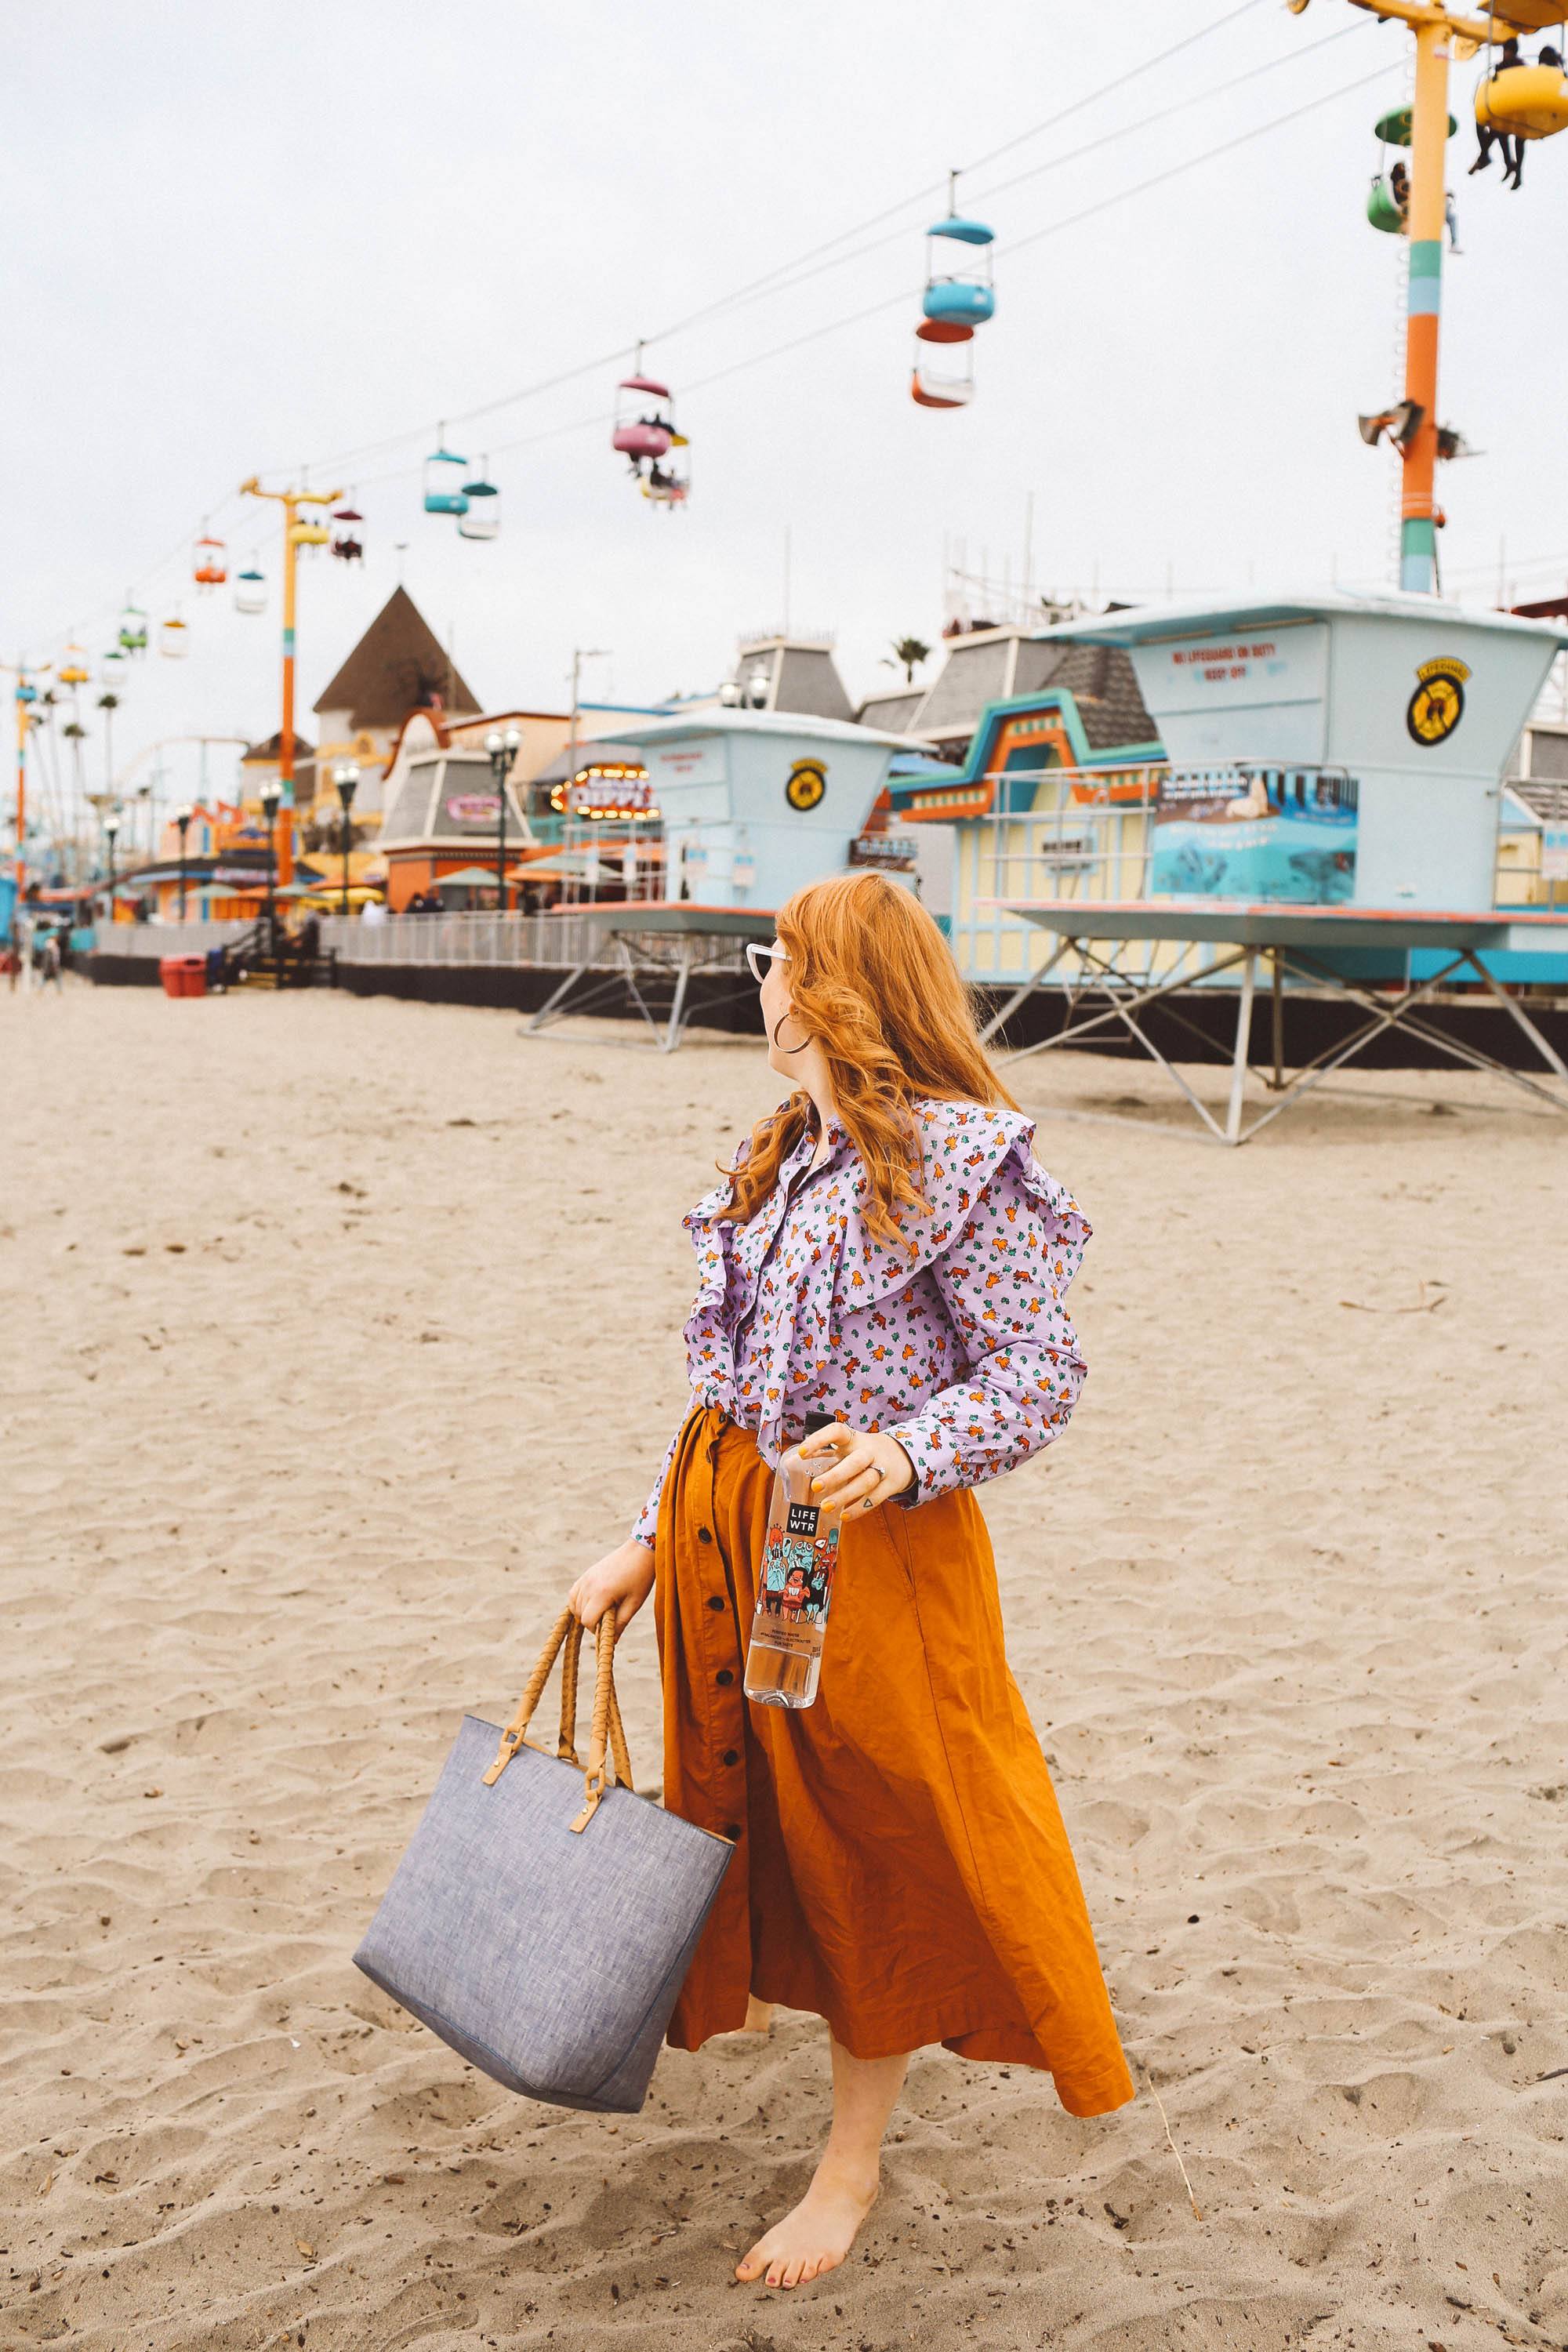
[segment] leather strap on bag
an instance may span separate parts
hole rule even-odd
[[[556,1622],[524,1688],[515,1716],[503,1731],[494,1760],[483,1775],[485,1785],[493,1785],[519,1748],[526,1744],[541,1753],[548,1752],[525,1738],[558,1654],[562,1656],[562,1710],[556,1756],[584,1769],[586,1802],[572,1828],[582,1831],[608,1787],[617,1784],[633,1789],[630,1759],[612,1670],[616,1632],[613,1609],[601,1620],[595,1634],[596,1675],[587,1767],[583,1768],[576,1751],[576,1704],[583,1626],[568,1608]]]

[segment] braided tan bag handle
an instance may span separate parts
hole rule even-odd
[[[633,1782],[629,1755],[612,1669],[616,1630],[612,1610],[601,1622],[595,1634],[596,1671],[588,1762],[584,1768],[576,1751],[576,1706],[583,1626],[568,1608],[557,1621],[527,1681],[513,1718],[503,1731],[496,1757],[483,1776],[485,1785],[494,1785],[518,1748],[526,1744],[546,1753],[525,1737],[558,1654],[562,1654],[562,1710],[556,1756],[584,1769],[586,1802],[573,1829],[584,1828],[606,1788],[618,1782],[631,1790]]]

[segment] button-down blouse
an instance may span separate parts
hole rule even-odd
[[[692,1406],[715,1406],[755,1433],[760,1452],[772,1464],[804,1434],[807,1414],[829,1413],[862,1432],[890,1433],[909,1454],[917,1482],[898,1499],[911,1504],[1012,1470],[1065,1427],[1087,1372],[1063,1300],[1091,1231],[1073,1199],[1032,1158],[1033,1121],[1019,1113],[969,1102],[920,1097],[911,1105],[921,1139],[926,1212],[901,1211],[902,1242],[876,1237],[863,1222],[869,1180],[841,1123],[830,1122],[826,1160],[811,1169],[818,1138],[809,1127],[781,1163],[773,1189],[743,1226],[719,1219],[733,1196],[729,1176],[685,1216],[698,1257],[699,1290],[685,1334]],[[633,1534],[651,1546],[674,1439]],[[745,1139],[730,1164],[731,1176],[750,1149]]]

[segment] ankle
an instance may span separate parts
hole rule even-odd
[[[836,2148],[830,2141],[819,2160],[813,2178],[813,2187],[870,2202],[879,2188],[879,2150]]]

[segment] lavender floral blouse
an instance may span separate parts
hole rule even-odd
[[[775,1187],[745,1225],[718,1222],[732,1193],[728,1177],[685,1216],[698,1257],[699,1292],[685,1333],[692,1406],[715,1406],[756,1433],[760,1453],[772,1464],[803,1434],[807,1412],[832,1413],[862,1432],[891,1433],[910,1454],[917,1483],[899,1499],[910,1503],[979,1483],[1019,1465],[1065,1427],[1087,1371],[1062,1302],[1091,1232],[1072,1197],[1032,1159],[1033,1121],[1018,1113],[964,1101],[920,1098],[911,1106],[920,1127],[927,1215],[904,1212],[904,1244],[869,1234],[861,1215],[868,1187],[863,1166],[840,1122],[830,1123],[826,1160],[811,1170],[818,1138],[809,1128],[781,1164]],[[633,1535],[653,1544],[662,1486],[677,1444],[674,1438]],[[746,1139],[731,1161],[731,1174],[750,1149]]]

